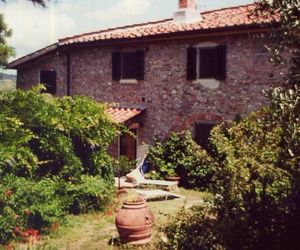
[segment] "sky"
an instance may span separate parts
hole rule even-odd
[[[13,35],[7,42],[15,48],[16,57],[9,60],[11,61],[56,42],[60,38],[103,29],[131,24],[163,19],[172,17],[173,12],[177,10],[178,0],[50,0],[45,8],[35,6],[27,0],[6,0],[6,3],[0,2],[0,13],[4,14],[5,21],[13,31]],[[252,0],[197,0],[198,8],[201,11],[246,4],[255,2]]]

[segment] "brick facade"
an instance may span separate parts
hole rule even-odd
[[[173,130],[192,129],[195,122],[206,121],[218,122],[224,119],[233,119],[238,115],[244,115],[259,108],[267,103],[267,99],[262,95],[262,90],[269,88],[274,79],[278,78],[279,74],[268,62],[268,53],[264,47],[264,40],[255,36],[242,35],[236,36],[228,36],[209,38],[203,38],[188,40],[145,42],[137,44],[122,44],[124,48],[145,48],[145,80],[140,81],[136,84],[122,84],[118,81],[112,81],[111,53],[117,47],[107,46],[83,48],[70,51],[71,71],[71,95],[88,95],[101,102],[115,102],[125,104],[143,104],[147,109],[143,117],[143,125],[138,132],[139,142],[151,143],[154,137],[163,138]],[[227,45],[227,76],[225,81],[221,81],[218,89],[210,89],[202,86],[201,84],[186,80],[187,47],[204,42],[211,42]],[[19,69],[17,82],[19,88],[27,89],[30,83],[35,85],[38,81],[38,72],[43,69],[56,69],[58,78],[58,95],[66,95],[66,79],[67,75],[65,54],[57,53],[50,57],[41,59],[35,63]]]
[[[66,56],[62,54],[61,55],[57,54],[53,54],[45,56],[22,67],[17,71],[17,88],[27,90],[31,88],[31,87],[40,83],[40,70],[55,70],[57,73],[57,96],[63,96],[67,94],[67,84],[66,86],[67,78],[67,72],[66,74],[67,63]]]

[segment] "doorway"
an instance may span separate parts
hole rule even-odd
[[[209,139],[210,133],[212,129],[216,124],[215,123],[203,122],[204,123],[199,123],[195,124],[194,140],[196,141],[198,145],[199,145],[206,150],[209,151]]]
[[[124,133],[120,135],[120,148],[119,153],[120,151],[120,156],[125,156],[130,160],[136,160],[137,156],[137,142],[136,137],[137,133],[137,129],[131,129],[130,132],[132,133]]]

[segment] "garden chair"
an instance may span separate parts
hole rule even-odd
[[[149,190],[133,189],[133,191],[134,191],[140,195],[141,195],[147,199],[145,200],[157,200],[162,198],[166,200],[169,199],[181,198],[185,198],[184,196],[173,193],[172,193],[162,190],[157,189],[153,190]]]
[[[138,167],[128,174],[126,176],[128,180],[134,183],[138,186],[145,186],[145,185],[150,186],[154,186],[165,187],[169,189],[167,190],[177,190],[177,187],[178,183],[176,182],[160,180],[155,180],[145,179],[140,170],[142,164],[138,166]]]

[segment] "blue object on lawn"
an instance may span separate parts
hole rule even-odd
[[[148,160],[147,157],[146,157],[141,167],[141,172],[144,174],[148,173],[150,169],[150,165]]]

